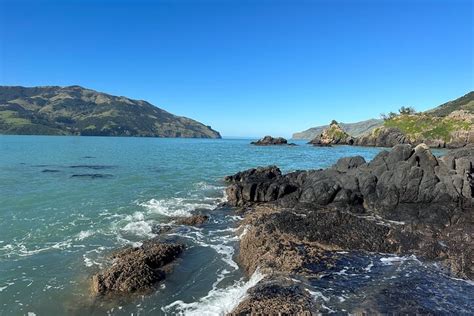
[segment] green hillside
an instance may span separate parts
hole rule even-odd
[[[174,115],[145,101],[131,99],[119,96],[114,96],[77,86],[61,87],[54,86],[29,88],[12,86],[0,86],[0,134],[62,135],[115,136],[172,137],[220,138],[220,134],[210,127],[189,118]]]

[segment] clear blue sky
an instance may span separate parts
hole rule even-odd
[[[226,136],[261,136],[265,134],[288,136],[297,131],[327,123],[332,119],[345,122],[353,122],[379,116],[381,112],[393,111],[406,104],[424,110],[464,94],[474,88],[473,72],[474,38],[473,1],[448,0],[350,1],[269,1],[139,1],[103,1],[82,0],[46,1],[0,0],[0,84],[29,86],[44,85],[79,85],[112,94],[146,100],[173,113],[190,117],[210,125]]]

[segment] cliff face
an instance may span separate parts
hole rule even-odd
[[[25,88],[26,87],[0,86],[0,134],[60,135],[113,136],[173,137],[214,138],[221,138],[220,134],[209,126],[188,118],[174,115],[145,101],[135,100],[120,96],[114,96],[77,86],[61,87],[54,86]]]

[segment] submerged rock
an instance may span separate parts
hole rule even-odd
[[[94,173],[92,174],[75,174],[71,175],[71,178],[88,178],[92,179],[103,178],[111,178],[115,177],[111,174],[100,174]]]
[[[253,142],[251,142],[251,144],[259,146],[278,145],[289,145],[293,146],[297,144],[292,143],[288,143],[288,142],[285,138],[281,137],[279,137],[275,138],[271,136],[265,136],[265,137],[257,141]]]
[[[201,225],[206,222],[209,218],[207,215],[203,215],[199,214],[197,215],[193,215],[189,217],[186,217],[178,218],[175,223],[178,225],[197,226]]]
[[[162,243],[155,240],[151,240],[145,242],[141,247],[128,247],[117,252],[112,256],[113,264],[107,268],[93,276],[92,281],[92,289],[95,294],[103,295],[115,293],[132,293],[138,291],[149,290],[158,282],[165,278],[165,272],[167,265],[173,262],[179,255],[184,250],[184,246],[180,244],[172,244]]]

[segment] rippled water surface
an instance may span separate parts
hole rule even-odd
[[[250,167],[276,164],[285,172],[299,169],[322,168],[335,163],[338,158],[351,155],[362,155],[368,160],[373,158],[381,149],[342,146],[330,148],[311,147],[299,141],[296,147],[257,147],[249,145],[249,140],[236,139],[214,140],[183,139],[73,137],[0,136],[0,315],[33,313],[37,315],[70,314],[177,314],[213,315],[228,312],[243,296],[246,289],[263,277],[257,273],[250,278],[245,277],[235,260],[234,254],[241,230],[237,230],[239,219],[229,208],[213,209],[224,200],[222,177]],[[436,299],[442,312],[457,304],[459,312],[467,312],[471,306],[467,297],[474,297],[473,286],[467,282],[445,278],[438,282],[440,270],[422,265],[414,259],[384,265],[383,256],[354,254],[341,264],[340,270],[329,272],[328,277],[308,281],[309,289],[327,310],[344,311],[362,297],[370,303],[371,296],[377,295],[377,289],[395,281],[399,292],[386,294],[388,301],[392,294],[398,297],[418,297],[431,309],[433,303],[422,294],[430,290],[434,293],[445,292],[445,297]],[[186,216],[196,211],[208,212],[211,220],[200,228],[181,227],[170,237],[186,243],[188,248],[168,278],[153,294],[114,302],[94,301],[89,294],[89,277],[106,262],[106,255],[118,247],[135,244],[154,236],[154,227],[169,222],[172,216]]]

